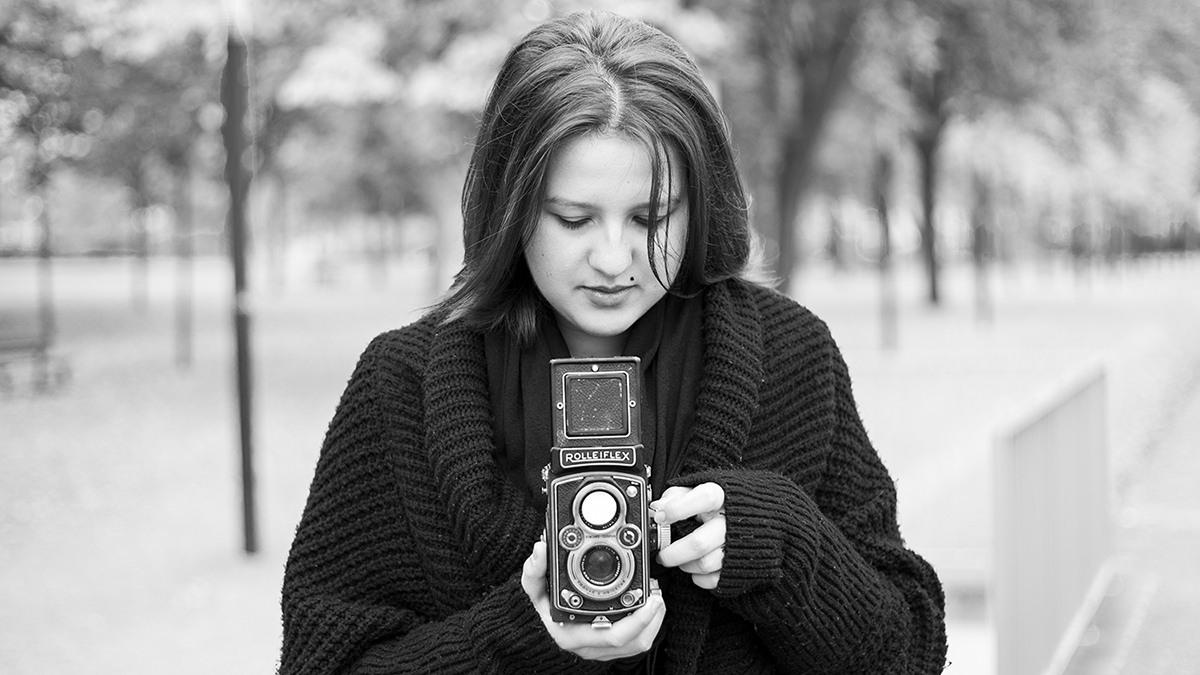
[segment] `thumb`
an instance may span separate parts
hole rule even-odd
[[[531,554],[526,560],[522,569],[522,586],[529,597],[535,601],[546,595],[546,573],[547,569],[546,550],[546,545],[542,540],[534,543]]]

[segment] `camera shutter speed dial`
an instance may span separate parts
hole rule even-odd
[[[594,490],[584,497],[580,506],[580,516],[590,526],[596,529],[604,529],[613,523],[619,514],[619,506],[615,497],[606,490]]]

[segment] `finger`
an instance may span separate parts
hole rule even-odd
[[[653,628],[656,622],[661,618],[665,605],[660,595],[650,595],[642,607],[614,623],[611,629],[592,632],[608,633],[607,639],[603,642],[610,647],[617,647],[626,645],[635,640],[640,635]]]
[[[653,501],[648,505],[650,510],[650,516],[659,524],[668,524],[675,521],[667,521],[667,515],[664,510],[660,516],[659,511],[665,508],[666,504],[691,491],[694,488],[686,487],[673,486],[668,488],[664,492],[658,499]]]
[[[668,567],[678,567],[689,562],[696,561],[713,552],[721,549],[725,545],[726,531],[726,522],[724,518],[715,518],[697,527],[693,532],[669,545],[659,553],[658,559],[661,564]]]
[[[653,603],[654,614],[650,622],[639,636],[637,643],[639,648],[637,653],[641,653],[649,650],[652,646],[665,618],[665,603],[660,595],[652,596],[647,602],[648,607]]]
[[[687,562],[679,565],[679,569],[690,574],[709,574],[721,571],[723,564],[724,552],[724,548],[718,548],[702,556],[696,560]]]
[[[658,502],[664,502],[672,500],[693,490],[695,488],[680,486],[672,486],[667,488],[657,501]]]
[[[631,614],[615,622],[611,628],[600,630],[593,629],[589,625],[583,624],[565,627],[570,631],[566,642],[575,646],[566,648],[585,659],[606,661],[642,653],[650,649],[665,617],[665,606],[661,597],[652,596],[643,607]]]
[[[532,601],[537,605],[538,601],[545,598],[547,594],[546,587],[546,569],[547,565],[546,554],[546,543],[539,541],[534,544],[530,555],[523,564],[521,581],[523,588]]]
[[[725,514],[723,506],[719,510],[711,511],[705,511],[698,514],[694,517],[702,523],[706,523],[710,520],[720,517],[724,518]]]
[[[715,589],[719,583],[720,571],[719,571],[707,574],[693,574],[691,578],[694,584],[699,587],[708,590]]]
[[[717,514],[724,506],[725,494],[720,485],[711,483],[704,483],[686,491],[671,492],[676,488],[670,489],[664,493],[663,498],[653,504],[656,508],[655,520],[660,524],[667,524],[676,522],[702,514]],[[701,518],[702,522],[710,518]]]

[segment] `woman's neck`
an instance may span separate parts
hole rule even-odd
[[[559,329],[573,358],[597,358],[618,356],[622,354],[628,337],[628,332],[611,336],[598,336],[585,333],[565,327],[559,322]]]

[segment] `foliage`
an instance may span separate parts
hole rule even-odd
[[[1072,57],[1100,36],[1101,6],[1082,0],[1013,0],[1002,4],[977,0],[902,0],[889,6],[888,13],[898,25],[911,26],[902,39],[892,43],[892,54],[899,57],[899,79],[911,97],[913,117],[908,130],[918,162],[919,172],[921,250],[928,282],[927,298],[933,305],[940,302],[939,282],[941,226],[938,199],[944,187],[941,157],[948,127],[955,122],[968,124],[1003,110],[1022,120],[1023,112],[1059,95],[1062,83],[1073,78]],[[982,171],[994,172],[995,161],[981,152],[959,165],[967,165],[970,176]],[[966,202],[990,191],[974,177],[968,181],[979,188],[964,190]],[[974,211],[976,207],[968,203],[965,210]]]
[[[804,204],[873,202],[872,176],[880,154],[896,158],[896,205],[910,205],[932,229],[935,214],[945,219],[926,235],[954,255],[956,213],[970,212],[970,177],[984,175],[1009,200],[1029,231],[1045,212],[1058,219],[1120,211],[1141,228],[1166,227],[1193,211],[1200,175],[1200,8],[1187,0],[598,0],[329,0],[313,3],[255,0],[240,25],[250,47],[256,194],[273,222],[287,214],[309,214],[333,227],[357,213],[397,222],[417,213],[454,231],[459,191],[478,113],[500,61],[514,40],[540,20],[584,6],[600,6],[644,18],[676,37],[696,57],[727,112],[753,199],[755,223],[779,257],[778,275],[785,279],[812,241],[822,240]],[[216,0],[13,0],[0,8],[0,154],[34,189],[67,164],[89,176],[66,184],[114,183],[133,210],[172,202],[194,175],[207,215],[221,212],[218,84],[228,21]]]
[[[17,0],[11,5],[0,9],[0,143],[12,144],[10,152],[19,152],[24,144],[23,163],[25,176],[30,186],[37,189],[44,185],[53,164],[62,158],[82,155],[88,151],[87,139],[83,137],[85,118],[73,95],[79,83],[75,63],[86,58],[87,42],[83,27],[68,6],[36,0]]]
[[[86,170],[118,180],[129,192],[134,206],[140,208],[169,201],[173,176],[189,173],[194,148],[211,123],[204,116],[211,116],[216,92],[218,64],[207,57],[205,36],[192,31],[179,42],[166,45],[149,61],[109,58],[93,63],[79,98],[98,122],[93,125],[94,150],[81,162]]]
[[[755,221],[776,256],[775,274],[786,288],[799,254],[795,236],[802,202],[815,183],[817,151],[850,81],[852,69],[862,49],[861,26],[873,3],[857,0],[810,0],[795,2],[783,0],[742,0],[710,4],[712,11],[731,27],[732,41],[729,57],[719,61],[724,106],[731,118],[744,169],[754,196]]]
[[[1200,89],[1195,74],[1200,71],[1200,48],[1180,40],[1200,26],[1200,9],[1191,4],[1164,0],[1110,0],[1090,4],[1068,24],[1070,37],[1051,44],[1052,67],[1040,71],[1041,85],[984,143],[995,151],[991,160],[964,162],[984,169],[997,180],[1025,184],[1021,191],[1027,202],[1062,204],[1065,218],[1082,217],[1097,225],[1112,207],[1140,212],[1139,220],[1158,221],[1161,228],[1194,209],[1200,169],[1197,165]],[[1044,158],[1038,167],[1015,155],[1014,148],[1027,147]],[[977,137],[981,121],[1000,119],[994,110],[973,122]],[[1164,53],[1163,44],[1174,44],[1176,48]]]

